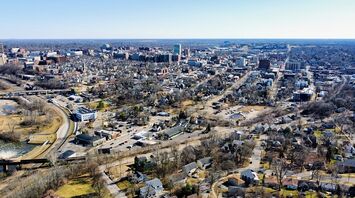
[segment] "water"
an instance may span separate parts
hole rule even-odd
[[[31,150],[35,147],[35,145],[31,145],[24,142],[15,143],[9,142],[5,142],[2,140],[0,140],[0,159],[9,159],[11,158],[20,156],[25,154]]]
[[[18,104],[14,101],[10,100],[1,100],[0,98],[0,115],[7,115],[11,114],[16,113]]]
[[[3,111],[8,112],[12,112],[16,111],[16,107],[15,107],[12,105],[4,105],[3,107]]]

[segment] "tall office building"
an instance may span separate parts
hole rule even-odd
[[[1,66],[7,63],[7,58],[5,54],[0,53],[0,66]]]
[[[187,49],[184,49],[184,54],[186,58],[189,58],[191,55],[190,49],[189,48],[185,48]]]
[[[296,71],[295,72],[302,70],[301,69],[301,63],[299,62],[290,62],[290,61],[286,63],[286,68],[285,66],[286,70]]]
[[[174,55],[178,55],[181,56],[182,50],[181,44],[176,44],[175,46],[174,44],[173,53]]]
[[[3,53],[4,53],[4,46],[1,42],[0,44],[0,54]]]
[[[243,57],[239,57],[236,62],[237,66],[241,67],[245,67],[246,65],[246,59]]]
[[[271,66],[271,64],[269,60],[265,59],[261,59],[260,61],[259,59],[259,69],[262,70],[269,70]]]

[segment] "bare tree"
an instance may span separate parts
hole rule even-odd
[[[101,178],[99,174],[96,174],[94,178],[93,177],[93,182],[92,186],[96,193],[97,197],[104,197],[104,193],[105,181]]]
[[[181,163],[183,164],[187,164],[189,163],[197,160],[195,152],[195,148],[192,146],[188,146],[184,148],[181,153]]]
[[[286,174],[288,169],[288,165],[285,159],[282,159],[278,158],[274,160],[273,161],[271,165],[273,172],[275,175],[278,181],[279,185],[279,190],[281,190],[282,182],[282,180]]]

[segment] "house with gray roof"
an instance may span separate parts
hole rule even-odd
[[[182,169],[183,171],[186,175],[190,176],[194,173],[195,173],[198,167],[196,162],[192,162],[184,166],[183,167]]]
[[[257,184],[259,183],[259,179],[257,173],[254,171],[250,169],[248,169],[241,172],[241,174],[240,178],[247,183],[252,184]]]
[[[141,188],[140,187],[139,193],[139,197],[144,198],[156,197],[163,192],[162,191],[164,190],[162,182],[157,178],[155,178],[151,180],[145,182],[145,186]]]
[[[203,158],[202,158],[198,160],[197,161],[197,165],[200,169],[204,170],[208,168],[212,165],[212,158],[210,157],[205,157]]]

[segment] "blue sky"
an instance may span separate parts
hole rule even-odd
[[[14,0],[1,0],[0,4],[2,17],[0,29],[0,39],[20,38],[355,38],[355,0]]]

